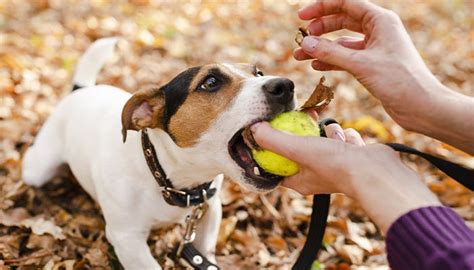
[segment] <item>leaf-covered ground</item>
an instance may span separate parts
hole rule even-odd
[[[473,167],[474,158],[437,141],[403,130],[390,119],[377,101],[373,99],[355,79],[345,72],[314,72],[308,64],[295,61],[291,55],[296,31],[303,23],[297,20],[296,11],[305,1],[292,0],[284,1],[180,1],[134,0],[126,1],[86,0],[0,0],[0,269],[118,269],[119,265],[104,235],[104,221],[98,207],[67,172],[39,189],[26,186],[21,181],[20,158],[57,102],[71,89],[71,77],[77,59],[92,41],[100,37],[117,36],[122,37],[117,56],[100,74],[99,81],[121,87],[131,92],[141,88],[162,84],[187,67],[212,62],[256,62],[265,73],[286,76],[295,81],[299,100],[306,99],[323,74],[328,78],[326,84],[336,86],[335,99],[324,115],[336,118],[346,126],[358,129],[369,143],[392,141],[401,142]],[[310,212],[310,200],[283,188],[266,195],[252,194],[227,181],[222,195],[224,214],[217,251],[218,261],[223,269],[289,269],[303,243]],[[469,0],[391,1],[376,1],[400,14],[414,42],[430,68],[443,83],[465,94],[474,95],[473,2]],[[388,269],[383,237],[358,204],[341,194],[333,199],[328,229],[324,238],[325,250],[319,255],[319,267],[327,269]],[[426,182],[445,204],[457,211],[472,228],[474,224],[474,195],[419,159],[407,157],[406,161],[421,174]],[[172,255],[180,238],[181,227],[166,230],[153,230],[148,243],[155,257],[168,268],[180,268]],[[346,32],[328,35],[333,38]]]

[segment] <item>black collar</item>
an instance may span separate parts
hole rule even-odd
[[[193,188],[179,190],[174,188],[171,182],[167,177],[158,160],[155,149],[150,140],[146,129],[142,130],[141,139],[144,155],[149,168],[152,174],[159,186],[164,188],[162,192],[165,200],[170,205],[182,207],[188,207],[198,205],[205,202],[216,194],[216,189],[211,187],[212,181],[205,183]]]

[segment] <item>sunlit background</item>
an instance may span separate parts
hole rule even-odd
[[[121,39],[116,57],[101,72],[98,82],[115,85],[131,92],[165,83],[178,73],[191,66],[215,62],[255,62],[265,73],[288,77],[295,82],[298,99],[305,100],[323,75],[335,90],[335,99],[323,116],[335,117],[346,127],[353,127],[360,131],[368,143],[393,141],[401,142],[473,167],[474,158],[437,141],[405,131],[393,122],[380,105],[351,75],[344,72],[315,72],[308,63],[294,61],[292,51],[297,46],[294,40],[297,28],[306,24],[297,18],[296,11],[309,1],[166,1],[138,0],[122,1],[0,0],[0,265],[19,266],[29,269],[63,267],[67,269],[109,268],[118,269],[118,264],[104,236],[104,225],[99,209],[70,177],[56,178],[43,189],[33,189],[22,185],[19,162],[22,153],[33,140],[38,129],[60,99],[69,92],[74,66],[86,47],[97,38],[118,35]],[[310,212],[310,202],[296,193],[281,189],[266,195],[251,194],[228,182],[223,190],[224,218],[219,237],[217,256],[222,269],[289,269],[303,243]],[[399,14],[420,53],[433,73],[446,85],[465,94],[474,95],[473,11],[474,1],[466,0],[392,1],[373,1]],[[325,248],[315,266],[326,269],[388,269],[385,255],[383,237],[357,204],[340,194],[334,200],[325,240]],[[416,158],[407,158],[407,162],[416,169],[444,203],[452,207],[474,228],[474,195]],[[173,250],[180,238],[180,227],[164,231],[154,231],[149,240],[150,249],[161,263],[170,268],[182,267],[174,262]],[[326,36],[330,39],[354,33],[340,31]],[[314,159],[323,158],[315,153]]]

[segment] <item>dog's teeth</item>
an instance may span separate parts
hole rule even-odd
[[[253,170],[254,170],[254,174],[256,175],[260,175],[260,171],[258,167],[254,167]]]

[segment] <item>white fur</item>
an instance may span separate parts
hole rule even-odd
[[[119,39],[111,37],[112,38],[106,38],[100,39],[95,42],[90,46],[79,60],[78,67],[79,67],[74,75],[73,82],[78,85],[82,87],[93,86],[96,82],[96,77],[102,67],[108,59],[110,59],[114,51],[114,48]]]
[[[250,76],[250,74],[244,72],[239,69],[233,65],[228,63],[223,63],[222,65],[229,69],[232,72],[238,76],[242,77],[243,78],[249,78],[254,76]]]
[[[41,186],[51,178],[60,164],[67,163],[83,188],[101,205],[106,222],[106,236],[114,247],[120,261],[126,269],[161,269],[149,250],[146,242],[151,226],[164,226],[183,221],[190,209],[171,206],[164,201],[159,187],[148,168],[141,147],[140,132],[129,132],[126,143],[122,143],[121,130],[121,113],[124,105],[131,95],[123,90],[108,85],[98,85],[85,88],[72,93],[62,100],[37,135],[34,145],[29,148],[23,159],[23,179],[28,185]],[[253,186],[245,182],[242,169],[228,155],[227,144],[236,131],[255,120],[266,116],[270,111],[261,87],[265,82],[273,77],[241,77],[245,81],[241,90],[228,110],[223,112],[193,147],[181,148],[175,144],[167,133],[161,130],[149,130],[150,138],[157,151],[158,157],[166,173],[176,188],[195,186],[215,178],[214,185],[219,190],[222,183],[224,173],[249,188],[256,190]],[[209,210],[199,225],[195,245],[204,255],[213,261],[221,215],[221,203],[218,194],[209,201]],[[78,72],[86,75],[76,76],[78,84],[87,85],[94,74],[87,74],[83,69],[89,67],[79,65]],[[96,46],[88,56],[98,57],[97,47],[102,50],[104,46]],[[237,72],[235,66],[225,65],[233,72],[240,76],[242,71]],[[89,65],[92,60],[88,58],[80,63]]]

